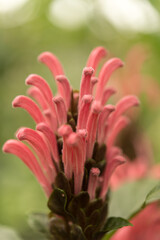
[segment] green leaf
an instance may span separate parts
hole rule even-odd
[[[50,210],[54,213],[58,214],[62,216],[65,216],[66,215],[66,211],[65,208],[66,210],[67,199],[66,194],[62,189],[56,188],[55,188],[50,197],[48,201],[48,206]]]
[[[145,200],[144,205],[148,205],[150,203],[155,201],[160,200],[160,184],[159,184],[153,188],[147,195]]]
[[[124,184],[117,190],[112,192],[111,195],[110,203],[109,208],[109,217],[115,216],[116,217],[123,217],[121,218],[129,219],[137,213],[138,213],[141,208],[144,204],[145,199],[148,194],[155,186],[159,181],[151,179],[144,179],[142,180],[136,181]],[[150,198],[151,201],[151,195],[149,198]],[[153,196],[152,194],[152,198],[153,200]]]
[[[21,239],[16,232],[12,229],[8,227],[4,226],[0,226],[0,239],[7,240],[21,240]]]
[[[107,221],[102,230],[98,232],[94,235],[94,240],[98,240],[102,239],[103,236],[107,233],[108,233],[105,238],[106,239],[108,240],[115,232],[116,230],[125,226],[132,226],[132,224],[127,220],[120,217],[110,217]]]
[[[127,220],[120,217],[110,217],[107,221],[102,230],[102,232],[106,232],[105,233],[115,230],[116,230],[125,226],[132,226],[132,224]]]
[[[49,233],[49,219],[47,215],[42,213],[33,213],[29,215],[28,222],[32,229],[33,229],[44,234]]]

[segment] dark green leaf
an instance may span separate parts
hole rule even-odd
[[[76,212],[76,218],[77,222],[82,228],[83,230],[86,224],[86,216],[84,210],[82,208],[78,208]]]
[[[77,195],[74,197],[73,198],[69,205],[69,208],[71,212],[75,211],[75,208],[83,208],[87,207],[87,206],[89,202],[89,198],[90,200],[88,192],[84,191],[82,192],[81,192]]]
[[[108,203],[104,203],[100,210],[100,216],[101,216],[99,224],[102,225],[105,223],[108,212]]]
[[[107,221],[102,230],[102,232],[106,232],[104,233],[114,230],[116,230],[125,226],[132,226],[132,224],[127,220],[120,217],[110,217]]]
[[[100,216],[100,211],[99,210],[95,210],[91,215],[89,219],[88,218],[88,222],[90,225],[97,226],[99,224]]]
[[[63,172],[59,172],[56,177],[55,182],[55,186],[60,189],[61,189],[66,193],[68,201],[71,197],[71,190],[70,185],[66,177]]]
[[[99,209],[103,206],[103,202],[101,198],[97,199],[96,199],[89,203],[89,204],[86,210],[86,215],[89,216],[91,215],[94,210]]]
[[[55,188],[52,193],[48,201],[48,206],[50,210],[54,213],[58,214],[62,216],[65,216],[66,214],[66,210],[65,212],[67,201],[66,193],[61,189],[57,188]]]

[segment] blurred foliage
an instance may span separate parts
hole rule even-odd
[[[43,66],[37,63],[36,59],[39,54],[44,51],[50,51],[57,55],[61,61],[65,69],[66,74],[69,78],[74,88],[79,88],[79,84],[82,70],[85,65],[88,55],[93,48],[98,45],[102,45],[109,49],[110,54],[124,59],[131,47],[138,43],[142,44],[148,48],[150,53],[150,57],[146,62],[142,70],[143,74],[150,75],[160,85],[160,73],[159,69],[160,55],[160,32],[150,34],[138,33],[122,32],[111,25],[101,14],[95,6],[96,1],[87,1],[91,6],[93,3],[93,11],[90,18],[84,25],[77,29],[71,30],[59,28],[48,20],[47,11],[52,0],[31,0],[15,14],[6,15],[7,20],[11,22],[15,22],[15,18],[19,19],[18,24],[14,26],[4,25],[4,17],[0,16],[0,95],[1,99],[0,104],[1,109],[0,128],[0,139],[1,147],[6,140],[14,137],[14,132],[21,126],[25,126],[34,127],[34,124],[30,117],[23,111],[19,109],[12,110],[11,103],[14,97],[19,94],[26,94],[27,89],[24,83],[25,78],[31,73],[36,73],[41,75],[47,79],[55,92],[55,84],[49,71]],[[36,237],[28,227],[26,219],[28,214],[33,211],[47,212],[46,200],[42,191],[32,175],[19,159],[13,156],[7,155],[0,153],[0,224],[10,226],[16,228],[24,239],[35,239]],[[141,117],[139,121],[144,130],[149,136],[152,142],[155,161],[160,161],[160,150],[159,146],[160,138],[160,105],[153,108],[147,103],[145,93],[141,97]],[[160,13],[160,0],[156,1],[151,0],[151,2]]]

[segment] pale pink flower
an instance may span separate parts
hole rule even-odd
[[[155,178],[160,178],[160,174],[158,168],[158,166],[154,166],[153,157],[152,145],[147,135],[142,128],[139,123],[139,118],[140,116],[139,111],[130,112],[130,117],[134,118],[134,122],[124,130],[116,144],[122,148],[124,152],[125,156],[128,160],[121,168],[117,168],[114,174],[111,179],[111,183],[112,189],[116,189],[118,187],[123,183],[127,181],[131,181],[142,178],[148,176]],[[126,59],[126,65],[124,69],[119,74],[115,74],[114,78],[112,80],[113,86],[119,89],[118,93],[115,97],[115,99],[119,98],[131,93],[137,95],[140,99],[141,94],[145,94],[149,105],[151,103],[153,108],[157,105],[160,93],[160,88],[154,79],[143,74],[142,73],[142,68],[144,63],[148,57],[148,53],[144,47],[139,45],[135,45],[128,53]],[[131,82],[134,82],[134,86],[132,86]],[[114,91],[114,88],[111,89]]]
[[[115,91],[111,88],[106,86],[112,73],[118,68],[123,66],[122,60],[116,58],[112,58],[103,65],[97,77],[95,76],[100,60],[106,56],[107,52],[103,47],[97,47],[91,53],[82,74],[81,84],[79,93],[72,90],[68,80],[58,59],[52,53],[46,52],[42,53],[38,59],[50,69],[56,82],[58,91],[56,96],[54,96],[48,83],[41,77],[35,74],[30,75],[26,80],[26,84],[31,86],[27,92],[35,101],[28,97],[24,96],[17,96],[12,103],[13,107],[20,107],[26,110],[34,120],[36,124],[36,130],[24,127],[19,129],[16,134],[17,140],[8,140],[3,147],[3,151],[17,155],[28,167],[33,173],[44,190],[48,198],[53,190],[54,182],[58,172],[63,171],[69,182],[74,176],[74,194],[76,195],[83,190],[83,184],[86,164],[89,159],[93,159],[94,163],[88,171],[88,184],[87,189],[91,200],[95,198],[97,187],[100,188],[99,196],[104,199],[107,193],[110,179],[112,174],[117,167],[125,162],[121,149],[115,146],[115,140],[120,131],[128,125],[129,121],[124,114],[128,109],[139,104],[138,100],[135,96],[131,95],[123,97],[115,106],[109,104],[105,105],[109,98]],[[102,170],[99,166],[99,162],[105,159],[106,161]]]
[[[160,238],[160,207],[159,202],[155,202],[155,203],[150,204],[131,220],[131,222],[133,225],[133,227],[123,227],[122,229],[118,230],[116,234],[110,239],[113,240],[159,240]]]

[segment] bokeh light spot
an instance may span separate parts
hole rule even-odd
[[[107,19],[109,21],[117,28],[121,30],[133,31],[138,32],[142,32],[147,33],[159,31],[160,27],[160,16],[157,10],[146,0],[112,0],[113,1],[107,0],[99,0],[100,7],[102,12]]]
[[[0,13],[6,13],[8,12],[17,10],[23,6],[28,0],[0,0]]]
[[[87,1],[81,0],[56,0],[51,3],[49,11],[49,18],[50,20],[53,24],[58,26],[58,27],[70,29],[70,30],[78,28],[84,25],[89,17],[90,16],[91,6]]]

